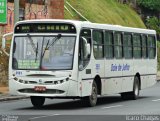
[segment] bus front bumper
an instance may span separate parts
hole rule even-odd
[[[78,82],[71,80],[67,81],[63,83],[51,85],[47,84],[24,84],[23,82],[23,84],[16,81],[12,79],[10,80],[9,81],[9,92],[11,95],[15,95],[32,96],[33,96],[52,97],[50,98],[58,97],[56,98],[65,97],[78,97],[80,96],[77,89],[78,87]]]

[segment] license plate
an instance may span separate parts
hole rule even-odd
[[[34,89],[35,91],[40,92],[45,92],[46,91],[46,87],[44,86],[35,86]]]

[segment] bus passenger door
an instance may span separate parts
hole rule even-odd
[[[91,77],[92,73],[92,69],[90,65],[91,65],[90,61],[91,53],[91,30],[87,29],[83,29],[82,31],[81,29],[81,33],[79,43],[79,52],[78,57],[79,61],[78,59],[79,65],[79,80],[78,78],[79,82],[80,94],[82,96],[89,96],[91,93],[92,85],[92,81]]]
[[[100,86],[97,88],[101,88],[100,92],[101,90],[101,94],[103,94],[104,90],[105,86],[104,88],[105,84],[104,86],[105,80],[104,82],[105,78],[104,80],[105,74],[105,67],[104,63],[105,65],[104,49],[104,31],[100,30],[96,29],[98,30],[93,30],[92,35],[93,49],[93,53],[91,59],[92,57],[91,62],[93,74],[92,72],[92,78],[99,77],[100,77],[101,80],[96,80],[98,81],[102,81],[98,83],[100,84],[98,85],[101,85],[101,87]]]

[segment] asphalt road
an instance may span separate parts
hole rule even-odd
[[[31,104],[30,99],[17,100],[11,101],[0,102],[0,115],[1,113],[0,121],[6,121],[5,119],[11,119],[9,121],[12,119],[15,119],[11,121],[66,121],[80,121],[84,120],[88,121],[90,120],[95,121],[99,120],[100,121],[102,120],[107,121],[117,121],[115,120],[123,121],[130,120],[135,121],[133,120],[144,121],[160,121],[160,82],[158,83],[152,87],[145,89],[140,92],[140,98],[137,100],[122,100],[120,96],[121,95],[112,95],[99,98],[97,106],[93,107],[86,107],[81,100],[68,100],[52,99],[54,100],[47,99],[43,108],[41,109],[34,109]]]

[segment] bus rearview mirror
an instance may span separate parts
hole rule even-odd
[[[2,39],[2,48],[5,49],[6,45],[6,41],[4,37]]]

